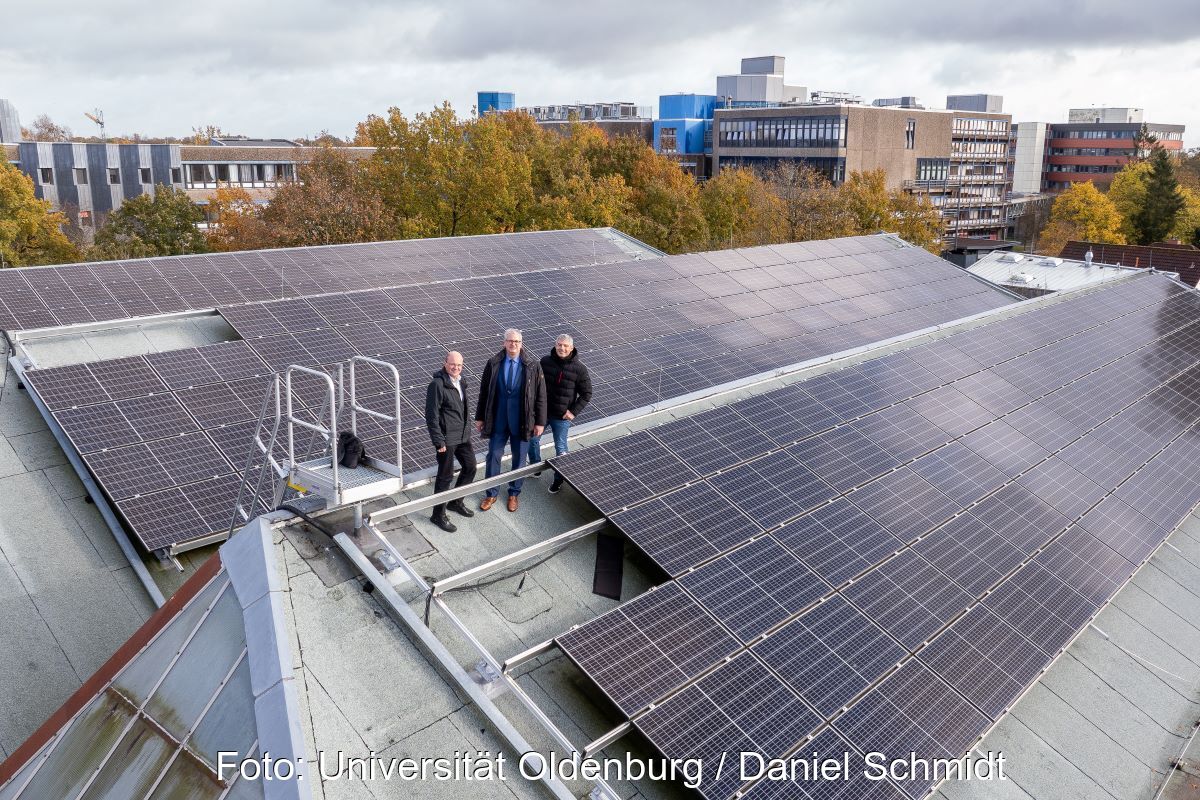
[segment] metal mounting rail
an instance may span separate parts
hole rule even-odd
[[[406,629],[422,649],[426,651],[460,690],[475,704],[508,744],[519,756],[534,751],[532,746],[492,701],[478,684],[467,674],[441,641],[422,623],[416,614],[398,594],[385,576],[378,572],[347,534],[340,533],[335,536],[335,541],[346,556],[374,588],[376,596],[392,618]],[[541,779],[545,786],[559,800],[575,800],[575,795],[547,769]],[[610,798],[620,797],[609,789]]]

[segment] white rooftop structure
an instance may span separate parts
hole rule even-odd
[[[1138,271],[1134,268],[1103,264],[1094,260],[1090,263],[1055,257],[996,251],[984,256],[967,268],[969,273],[1011,290],[1030,296],[1071,290],[1114,280]]]

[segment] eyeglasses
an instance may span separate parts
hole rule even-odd
[[[515,343],[519,344],[522,343],[522,339],[506,339],[505,342],[508,343]]]

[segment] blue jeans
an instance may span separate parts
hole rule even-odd
[[[529,447],[529,441],[519,439],[519,434],[513,432],[501,431],[490,436],[486,465],[485,477],[492,477],[501,473],[501,462],[506,445],[510,448],[512,456],[511,468],[515,470],[525,465]],[[520,494],[523,483],[523,479],[508,482],[508,494],[513,497]],[[490,487],[485,493],[487,497],[497,497],[499,493],[499,487]]]
[[[562,455],[568,452],[568,432],[572,421],[564,419],[549,420],[549,426],[552,432],[555,448],[555,456]],[[529,463],[536,463],[542,460],[540,449],[540,436],[533,436],[529,443]]]

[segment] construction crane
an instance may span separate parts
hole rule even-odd
[[[106,138],[104,116],[103,111],[98,108],[92,113],[84,112],[84,116],[99,126],[101,138],[104,143],[108,140]]]

